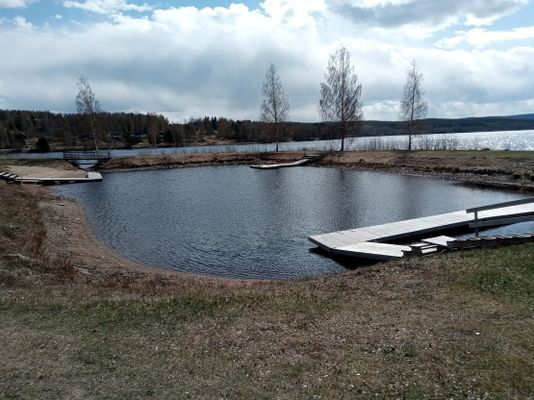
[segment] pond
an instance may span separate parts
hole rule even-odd
[[[244,166],[218,166],[179,169],[105,173],[103,182],[56,187],[60,193],[80,201],[84,207],[97,237],[119,253],[137,262],[176,271],[227,277],[281,279],[328,274],[346,270],[332,259],[310,252],[312,245],[306,238],[310,235],[383,223],[458,210],[465,208],[528,197],[517,193],[463,186],[449,181],[377,172],[311,167],[299,167],[274,170],[257,170]]]

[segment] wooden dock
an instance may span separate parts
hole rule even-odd
[[[0,178],[12,183],[25,184],[37,184],[44,185],[63,184],[74,183],[95,182],[102,181],[103,179],[101,174],[97,172],[86,172],[85,177],[41,177],[21,176],[4,171],[0,171]]]
[[[381,260],[400,258],[410,247],[386,243],[390,241],[408,241],[427,235],[434,235],[448,230],[464,228],[473,228],[505,225],[534,219],[534,199],[527,199],[517,201],[502,203],[495,205],[425,217],[406,220],[361,228],[311,236],[309,240],[332,255],[349,256]]]

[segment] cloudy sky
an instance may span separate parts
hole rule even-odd
[[[316,122],[319,90],[330,54],[343,44],[349,51],[363,88],[365,119],[397,119],[399,98],[409,64],[414,59],[424,75],[424,87],[431,117],[454,117],[534,113],[534,0],[234,0],[166,0],[148,1],[116,0],[0,0],[0,108],[73,112],[77,78],[86,76],[105,111],[161,112],[174,121],[205,115],[257,120],[261,101],[261,85],[268,63],[273,62],[277,66],[291,103],[291,120]]]

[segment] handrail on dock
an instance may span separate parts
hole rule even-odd
[[[466,209],[466,213],[474,213],[474,223],[471,225],[475,227],[475,236],[478,237],[479,235],[479,227],[485,226],[480,224],[478,220],[478,213],[481,211],[486,211],[500,208],[520,205],[534,203],[534,198],[526,198],[528,199],[523,199],[512,201],[505,202],[483,206]]]
[[[484,211],[489,210],[506,207],[525,204],[534,203],[534,197],[531,198],[523,199],[505,202],[477,207],[466,209],[466,213],[471,213],[479,211]]]

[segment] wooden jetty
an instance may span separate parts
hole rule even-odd
[[[321,156],[314,155],[312,156],[306,156],[296,161],[287,163],[269,164],[259,164],[251,165],[250,168],[261,169],[274,169],[299,166],[311,163],[320,160]]]
[[[28,184],[52,185],[55,184],[81,183],[88,182],[95,182],[102,181],[103,179],[101,174],[97,172],[86,172],[85,177],[41,177],[21,176],[4,171],[0,171],[0,179],[6,180],[11,183]]]
[[[412,219],[355,229],[310,236],[309,240],[332,255],[349,256],[380,260],[385,260],[403,257],[405,253],[411,250],[410,246],[386,243],[390,241],[408,241],[421,237],[453,229],[468,228],[473,228],[477,229],[481,227],[500,226],[534,219],[534,198],[496,204],[460,211]],[[426,240],[434,239],[434,245],[439,245],[447,242],[447,237],[434,237]]]

